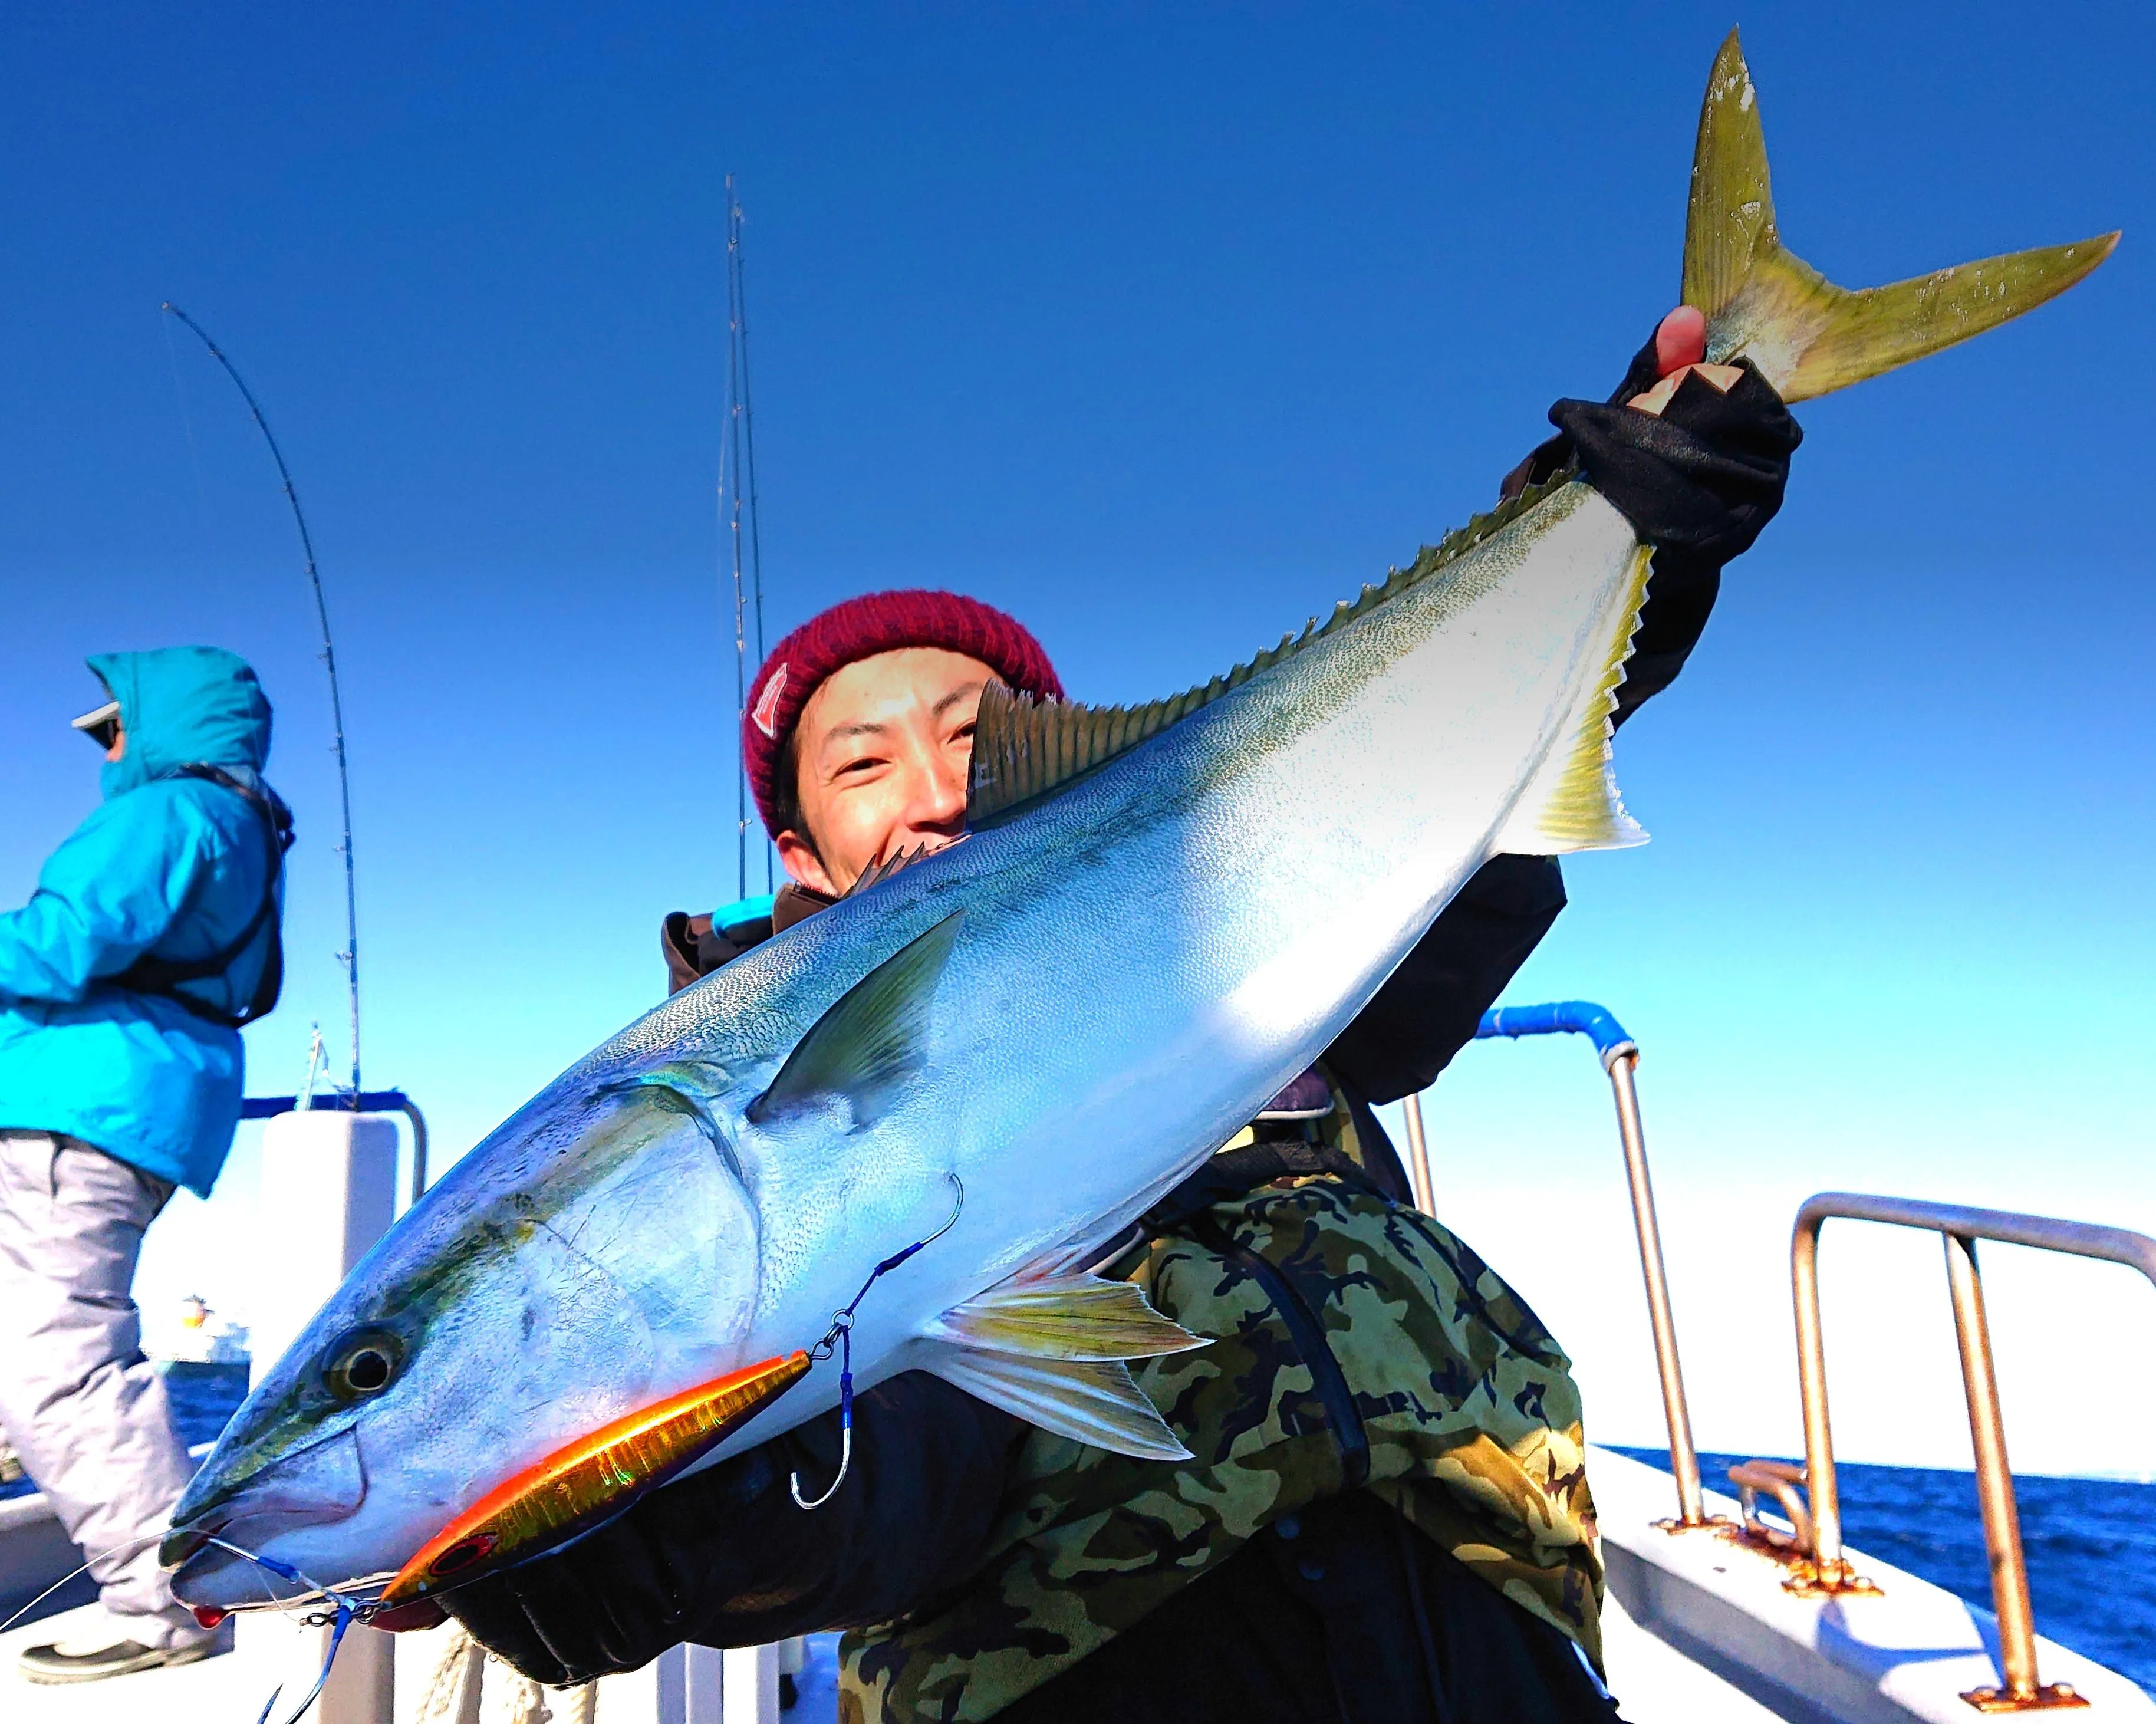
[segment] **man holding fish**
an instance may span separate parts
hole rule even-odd
[[[1711,609],[1721,571],[1777,511],[1799,430],[1784,408],[1966,339],[2061,292],[2103,261],[2116,235],[1992,259],[1857,294],[1833,286],[1779,244],[1753,88],[1732,33],[1711,74],[1692,177],[1682,295],[1609,403],[1559,403],[1558,433],[1507,481],[1507,499],[1306,631],[1185,695],[1127,709],[1066,704],[1039,644],[1009,618],[949,594],[874,595],[788,636],[759,675],[743,734],[748,767],[793,884],[763,927],[669,922],[676,970],[710,972],[572,1067],[454,1167],[375,1249],[256,1388],[180,1503],[163,1552],[177,1596],[208,1613],[310,1598],[386,1627],[452,1612],[519,1669],[556,1684],[637,1666],[676,1641],[737,1645],[844,1626],[843,1714],[850,1720],[1588,1720],[1612,1715],[1596,1680],[1599,1588],[1578,1401],[1564,1356],[1517,1297],[1452,1234],[1412,1209],[1369,1105],[1428,1083],[1563,906],[1556,856],[1640,842],[1610,769],[1613,728],[1676,675]]]
[[[1517,1296],[1439,1224],[1402,1225],[1407,1183],[1372,1106],[1427,1085],[1456,1052],[1565,902],[1556,859],[1502,855],[1484,865],[1346,1034],[1104,1257],[1208,1347],[1154,1359],[1138,1380],[1200,1462],[1122,1457],[1051,1435],[917,1370],[861,1394],[848,1487],[810,1516],[790,1500],[788,1476],[829,1478],[841,1458],[835,1412],[650,1499],[576,1546],[444,1599],[486,1643],[529,1675],[558,1684],[639,1665],[680,1639],[738,1644],[846,1625],[845,1680],[870,1716],[1276,1718],[1391,1716],[1439,1696],[1437,1716],[1606,1717],[1609,1707],[1568,1642],[1596,1655],[1599,1575],[1580,1453],[1579,1406],[1563,1356]],[[991,681],[1042,701],[1065,696],[1045,650],[1014,618],[950,592],[895,592],[847,601],[803,624],[774,649],[752,685],[742,744],[758,807],[791,881],[745,918],[669,916],[661,939],[675,990],[843,898],[899,859],[942,849],[965,836],[976,714]],[[1575,456],[1610,480],[1604,494],[1666,536],[1616,721],[1674,678],[1706,623],[1723,564],[1777,510],[1798,428],[1757,373],[1697,361],[1705,320],[1684,308],[1667,317],[1609,404],[1559,403],[1559,433],[1507,482],[1513,491]]]

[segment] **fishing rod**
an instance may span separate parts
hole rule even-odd
[[[311,535],[290,469],[259,402],[228,357],[199,325],[177,305],[167,300],[161,308],[194,333],[236,387],[269,448],[297,528],[319,622],[322,644],[320,656],[326,670],[331,700],[334,752],[339,779],[342,822],[341,854],[344,864],[348,942],[336,956],[346,970],[350,995],[351,1074],[348,1106],[357,1109],[361,1091],[360,1006],[355,882],[348,766],[339,679],[324,591]]]
[[[756,664],[762,664],[766,653],[764,616],[742,234],[743,218],[733,175],[726,177],[728,321],[726,428],[721,440],[719,486],[721,523],[730,548],[731,582],[737,677],[736,737],[745,718],[751,614]],[[747,895],[747,856],[749,813],[746,767],[737,774],[737,898]],[[764,887],[768,891],[773,885],[773,859],[767,844],[764,854]],[[747,526],[746,582],[744,563],[744,520]]]

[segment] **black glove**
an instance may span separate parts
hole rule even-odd
[[[1625,406],[1562,399],[1549,410],[1588,480],[1658,552],[1717,568],[1748,549],[1781,505],[1792,455],[1803,433],[1773,389],[1747,360],[1738,362],[1741,375],[1725,393],[1696,372],[1687,373],[1659,416]]]
[[[1624,404],[1661,380],[1654,338],[1650,337],[1607,403],[1560,399],[1548,412],[1560,434],[1541,445],[1507,477],[1501,494],[1508,497],[1577,462],[1583,475],[1656,548],[1654,577],[1613,718],[1620,726],[1641,703],[1674,680],[1702,630],[1718,593],[1721,567],[1750,546],[1781,505],[1792,454],[1802,440],[1802,431],[1773,389],[1747,360],[1738,362],[1742,375],[1725,394],[1695,372],[1686,377],[1658,417]]]
[[[1548,415],[1560,434],[1539,446],[1505,482],[1504,495],[1514,495],[1526,484],[1543,481],[1575,459],[1586,479],[1632,523],[1642,539],[1691,563],[1718,567],[1748,549],[1781,505],[1791,454],[1802,441],[1802,430],[1748,359],[1737,362],[1743,376],[1724,393],[1696,372],[1687,375],[1658,417],[1624,405],[1661,381],[1652,336],[1632,361],[1624,380],[1605,404],[1568,398],[1555,403]]]
[[[791,1501],[788,1478],[798,1469],[808,1495],[820,1493],[837,1471],[841,1443],[835,1410],[745,1454],[654,1491],[620,1516],[563,1548],[444,1594],[440,1602],[484,1645],[531,1680],[558,1686],[639,1667],[676,1643],[746,1646],[892,1617],[968,1578],[979,1562],[998,1510],[1008,1462],[1029,1427],[926,1373],[914,1371],[863,1391],[855,1401],[853,1457],[846,1480],[829,1501],[810,1512]]]

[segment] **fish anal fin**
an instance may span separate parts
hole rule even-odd
[[[1614,626],[1603,659],[1534,775],[1519,795],[1492,845],[1492,854],[1552,854],[1635,846],[1646,842],[1647,834],[1625,809],[1613,772],[1612,718],[1647,589],[1651,549],[1636,546],[1618,595]]]
[[[2118,233],[1993,257],[1883,286],[1854,291],[1839,287],[1784,247],[1778,230],[1757,94],[1734,30],[1718,52],[1703,100],[1691,186],[1681,298],[1708,317],[1706,358],[1721,363],[1747,357],[1789,403],[1822,395],[1928,356],[2018,316],[2076,284],[2111,254]]]
[[[927,1369],[975,1398],[1058,1436],[1135,1458],[1176,1461],[1194,1458],[1147,1398],[1121,1361],[1069,1360],[940,1346],[931,1348],[921,1362]]]
[[[958,1347],[1049,1359],[1098,1362],[1158,1356],[1202,1347],[1206,1342],[1155,1311],[1134,1284],[1079,1274],[1006,1281],[942,1316],[929,1328],[931,1337]]]
[[[921,934],[865,977],[820,1018],[784,1063],[771,1085],[747,1110],[749,1119],[760,1124],[778,1115],[814,1106],[824,1097],[842,1096],[850,1103],[856,1125],[868,1124],[886,1110],[896,1090],[925,1064],[930,1011],[938,981],[960,931],[963,912],[956,912]]]

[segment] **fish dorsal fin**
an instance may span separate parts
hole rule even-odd
[[[1647,589],[1652,549],[1642,545],[1635,550],[1630,577],[1618,590],[1606,618],[1609,638],[1597,670],[1572,707],[1543,761],[1516,802],[1492,847],[1496,854],[1553,854],[1634,846],[1646,841],[1647,834],[1624,808],[1613,770],[1613,716]]]
[[[927,1369],[971,1395],[1052,1434],[1098,1448],[1141,1459],[1183,1460],[1194,1458],[1132,1379],[1127,1367],[1119,1361],[1075,1361],[937,1347],[922,1362]]]
[[[963,1348],[1073,1361],[1100,1361],[1159,1356],[1204,1346],[1205,1342],[1155,1311],[1134,1284],[1081,1274],[1006,1281],[944,1314],[928,1329],[931,1337]]]
[[[1226,679],[1215,678],[1212,685],[1142,706],[1098,707],[1052,700],[1041,701],[992,681],[983,690],[976,726],[968,804],[968,825],[987,826],[1137,746],[1225,690]],[[1279,649],[1260,658],[1268,664],[1279,656]]]
[[[1364,586],[1356,599],[1342,601],[1322,625],[1313,618],[1301,634],[1287,634],[1275,645],[1207,683],[1167,698],[1134,706],[1095,706],[1054,700],[1039,701],[991,680],[983,690],[976,726],[968,801],[968,827],[988,828],[1008,819],[1280,664],[1401,593],[1430,580],[1573,479],[1568,468],[1446,535],[1437,545],[1424,546],[1408,567],[1390,570],[1384,582]]]
[[[848,1101],[856,1126],[868,1125],[886,1111],[894,1092],[924,1065],[930,1010],[942,970],[958,936],[963,912],[955,912],[912,941],[864,977],[823,1015],[790,1054],[770,1086],[747,1111],[757,1124],[837,1095]]]
[[[2022,314],[2077,283],[2111,254],[2118,233],[1989,258],[1884,286],[1855,291],[1837,286],[1783,246],[1776,223],[1758,98],[1734,30],[1717,54],[1702,106],[1691,180],[1682,280],[1682,300],[1707,316],[1707,358],[1720,363],[1746,357],[1789,403],[1822,395],[1940,351]]]

